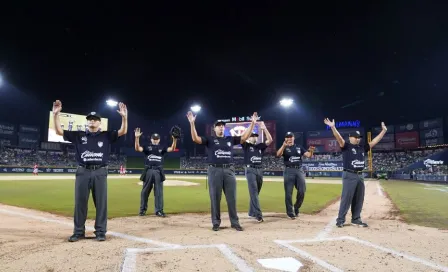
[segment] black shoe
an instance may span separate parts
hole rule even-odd
[[[161,217],[166,217],[166,216],[163,211],[158,211],[157,213],[156,211],[156,216]]]
[[[299,209],[295,209],[294,211],[296,218],[299,214]]]
[[[288,216],[291,220],[295,220],[296,218],[296,216],[294,215],[288,215]]]
[[[243,231],[243,228],[239,225],[232,225],[231,227],[238,231]]]
[[[99,234],[97,235],[96,236],[96,240],[99,241],[106,241],[106,237],[105,234]]]
[[[85,234],[74,234],[70,237],[69,237],[68,241],[71,242],[76,242],[82,239],[85,239]]]
[[[213,226],[212,230],[215,231],[219,231],[220,228],[219,225],[213,225]]]
[[[354,220],[356,221],[352,221],[351,224],[355,226],[362,227],[368,227],[368,224],[364,223],[360,220]]]
[[[257,218],[257,222],[262,223],[260,222],[264,222],[263,218],[260,216],[258,217]]]
[[[341,228],[345,225],[344,224],[339,222],[337,224],[336,222],[336,226],[339,228]]]
[[[141,212],[140,211],[139,216],[145,216],[146,214],[146,212]]]

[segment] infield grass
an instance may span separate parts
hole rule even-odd
[[[67,216],[73,216],[74,200],[74,180],[41,180],[37,181],[0,181],[0,202],[4,204],[39,210]],[[205,179],[191,180],[186,178],[185,181],[199,183],[199,186],[164,186],[164,210],[167,214],[180,213],[210,213],[209,193],[205,186]],[[139,178],[134,179],[108,179],[108,212],[109,218],[130,216],[136,216],[139,211],[141,186],[137,184]],[[340,196],[341,184],[308,184],[304,203],[301,209],[301,213],[312,214],[320,211]],[[263,212],[276,212],[285,213],[283,182],[264,182],[260,197],[260,201]],[[238,212],[248,212],[249,198],[247,182],[243,181],[237,181],[237,204]],[[95,214],[92,197],[89,197],[89,205],[88,218],[93,219]],[[148,214],[154,214],[154,199],[152,191],[148,204]],[[221,212],[227,212],[227,206],[224,193],[221,200]],[[293,199],[295,199],[296,190],[294,191]]]
[[[392,180],[394,181],[382,181],[381,184],[393,202],[397,207],[403,219],[408,223],[422,226],[433,227],[443,229],[448,229],[448,186],[444,185],[426,184],[422,184],[415,182]]]

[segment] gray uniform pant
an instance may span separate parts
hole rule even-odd
[[[365,191],[364,178],[362,174],[358,174],[344,171],[342,175],[342,190],[340,206],[337,223],[345,223],[345,218],[348,211],[351,205],[352,221],[359,220],[361,216],[361,211],[363,206]]]
[[[222,192],[224,192],[226,199],[231,225],[239,225],[239,219],[237,214],[236,205],[236,183],[235,172],[233,167],[229,168],[223,168],[219,167],[209,166],[208,169],[208,180],[209,192],[211,204],[211,217],[213,226],[218,226],[221,224],[220,211],[220,204],[221,200]]]
[[[155,213],[163,211],[163,205],[164,203],[163,198],[163,183],[161,180],[161,175],[159,169],[147,169],[147,171],[141,194],[140,212],[147,212],[148,200],[149,196],[154,186],[154,209]]]
[[[246,167],[245,174],[248,183],[248,187],[250,196],[250,201],[249,216],[256,217],[262,217],[262,214],[259,201],[259,194],[261,190],[263,182],[263,169],[259,168]]]
[[[82,235],[85,234],[85,223],[87,218],[88,206],[88,201],[91,189],[94,204],[96,209],[95,230],[95,234],[105,234],[107,230],[107,178],[108,172],[107,167],[104,167],[93,170],[87,169],[79,166],[76,172],[75,187],[75,197],[74,220],[74,234],[78,234]]]
[[[284,173],[284,179],[285,201],[286,211],[287,215],[291,217],[295,215],[299,210],[303,203],[306,191],[306,185],[305,181],[304,172],[302,169],[294,168],[285,168]],[[292,202],[292,197],[294,186],[297,191],[296,201],[293,207]]]

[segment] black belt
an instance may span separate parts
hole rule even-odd
[[[229,168],[234,166],[234,164],[209,164],[209,166],[223,168]]]
[[[294,165],[287,165],[284,167],[288,168],[292,168],[301,169],[302,167],[302,165],[298,166]]]
[[[342,171],[344,171],[357,174],[362,174],[362,171],[357,171],[349,169],[345,169]]]
[[[100,165],[85,165],[81,164],[78,166],[91,170],[96,170],[100,168],[101,168],[108,166],[104,164]]]
[[[153,165],[151,166],[145,166],[149,169],[157,169],[161,168],[161,166],[157,166]]]
[[[247,166],[246,164],[246,167],[251,168],[255,168],[259,169],[263,168],[262,165],[252,165],[248,164]]]

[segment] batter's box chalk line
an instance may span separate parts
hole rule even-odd
[[[250,272],[254,271],[247,263],[233,252],[227,245],[223,244],[212,244],[210,245],[200,245],[178,246],[171,247],[151,248],[129,248],[125,250],[124,260],[122,265],[121,272],[132,272],[136,271],[137,255],[141,253],[156,252],[171,251],[169,250],[199,249],[216,248],[233,264],[237,267],[238,271],[245,272]]]
[[[302,257],[311,261],[330,271],[335,272],[344,271],[312,255],[307,252],[292,245],[296,243],[313,243],[318,242],[341,241],[352,241],[384,252],[389,253],[395,256],[402,257],[410,261],[418,263],[441,271],[448,272],[448,267],[443,266],[436,263],[425,260],[411,255],[378,245],[369,242],[364,240],[359,239],[349,236],[341,236],[343,237],[325,238],[312,239],[296,240],[274,240],[274,242],[298,254]]]

